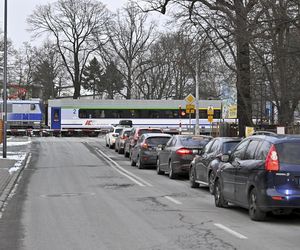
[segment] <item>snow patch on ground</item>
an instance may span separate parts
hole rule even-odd
[[[14,164],[15,165],[8,170],[10,174],[12,174],[17,171],[21,168],[23,163],[26,158],[26,153],[21,153],[15,154],[15,153],[13,154],[9,154],[8,153],[7,158],[10,159],[18,161]]]
[[[6,144],[9,146],[20,146],[27,145],[31,143],[31,141],[18,142],[14,142],[10,141]]]

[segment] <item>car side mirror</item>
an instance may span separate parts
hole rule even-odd
[[[230,156],[230,155],[225,154],[220,156],[220,160],[223,162],[229,162]]]

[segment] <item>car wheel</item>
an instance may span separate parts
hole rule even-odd
[[[123,151],[119,146],[118,150],[118,154],[122,154],[123,152]]]
[[[195,176],[196,176],[195,172],[195,168],[192,166],[190,169],[189,173],[190,187],[193,188],[198,188],[199,186],[199,184],[195,182],[196,178]]]
[[[165,172],[161,170],[160,167],[160,162],[158,157],[157,160],[157,164],[156,171],[158,175],[163,175],[164,173]]]
[[[139,155],[138,154],[137,161],[137,168],[139,169],[143,169],[143,164]]]
[[[115,146],[115,152],[118,152],[118,149],[116,145]]]
[[[171,161],[169,161],[169,178],[171,179],[175,179],[176,177],[175,173],[174,172]]]
[[[131,158],[131,166],[136,166],[136,162],[132,159],[132,156]]]
[[[106,147],[109,147],[109,145],[106,140]]]
[[[127,158],[129,157],[129,153],[124,149],[124,157]]]
[[[257,221],[261,221],[265,220],[266,216],[266,212],[262,211],[259,207],[257,203],[257,194],[255,188],[251,190],[249,197],[249,215],[252,220]]]
[[[212,194],[214,194],[214,187],[215,175],[213,171],[211,171],[209,175],[209,179],[208,177],[209,181],[209,192]]]
[[[228,202],[224,199],[223,194],[221,189],[221,185],[219,180],[217,180],[215,184],[215,188],[214,193],[215,203],[216,207],[228,207]]]

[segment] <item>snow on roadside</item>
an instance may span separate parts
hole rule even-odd
[[[21,152],[17,154],[13,154],[9,155],[8,153],[7,158],[9,159],[16,160],[16,162],[13,167],[12,167],[8,170],[10,174],[12,174],[20,169],[23,163],[26,158],[26,153],[23,153]]]
[[[31,143],[31,141],[18,142],[14,142],[10,141],[6,144],[9,146],[20,146],[27,145]]]

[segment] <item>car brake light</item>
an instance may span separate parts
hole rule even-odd
[[[268,171],[279,171],[279,162],[277,153],[276,149],[274,145],[272,145],[268,153],[265,164],[265,169]]]
[[[180,155],[184,155],[193,154],[193,151],[189,149],[185,148],[181,148],[177,150],[176,153],[176,154]]]
[[[147,149],[148,148],[148,144],[146,143],[142,143],[141,146],[142,148]]]

